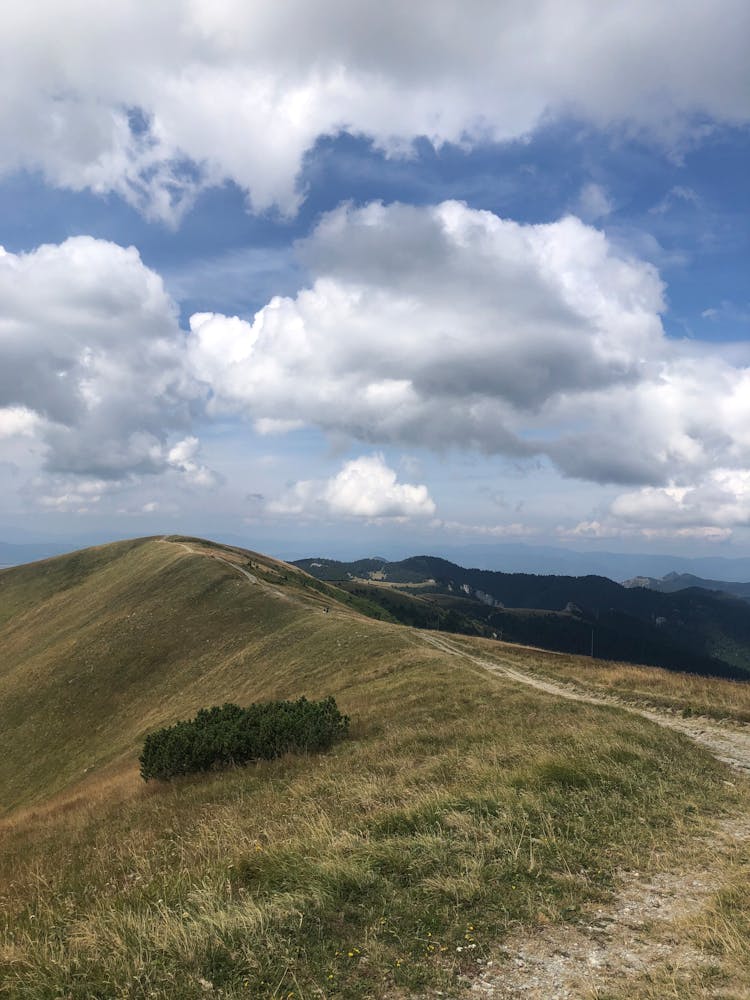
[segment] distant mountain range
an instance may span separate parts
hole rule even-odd
[[[621,581],[638,576],[660,578],[671,572],[724,581],[750,581],[750,558],[718,556],[690,557],[638,552],[580,551],[556,546],[534,545],[518,542],[488,544],[478,543],[463,545],[441,545],[439,555],[457,564],[512,573],[557,574],[575,576],[594,574]],[[394,559],[393,553],[383,553]]]
[[[509,573],[555,574],[571,576],[599,575],[621,582],[636,577],[659,579],[670,573],[691,574],[701,579],[736,582],[750,581],[750,558],[718,556],[692,557],[636,552],[582,551],[551,545],[537,545],[521,542],[430,544],[429,553],[459,565]],[[27,534],[23,537],[6,525],[0,525],[0,538],[13,539],[12,544],[0,542],[0,565],[15,565],[115,540],[122,535],[89,532],[79,536],[43,538]],[[250,537],[215,530],[210,533],[220,542],[245,548],[270,552],[277,558],[289,561],[300,559],[309,553],[309,543],[280,537],[270,537],[261,532]],[[354,560],[360,553],[348,539],[325,536],[317,545],[331,557],[345,561]],[[401,543],[380,541],[375,551],[391,561],[400,560],[409,555]],[[426,546],[428,542],[422,541],[413,545]]]
[[[361,600],[378,606],[392,619],[410,625],[495,637],[571,653],[591,653],[600,658],[642,663],[704,674],[750,679],[750,618],[746,601],[727,593],[693,587],[667,593],[655,588],[621,585],[603,576],[539,575],[468,569],[443,559],[423,555],[395,562],[368,558],[349,563],[322,558],[299,560],[294,564],[321,580],[334,582]]]
[[[664,593],[672,593],[691,588],[699,588],[711,591],[719,591],[731,594],[744,600],[750,601],[750,583],[705,579],[692,574],[671,572],[660,579],[640,576],[624,581],[623,586],[629,588],[640,587]]]
[[[71,546],[64,543],[56,543],[52,542],[19,544],[0,542],[0,568],[19,565],[62,554],[70,550]]]

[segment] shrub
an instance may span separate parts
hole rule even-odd
[[[255,703],[244,709],[232,703],[200,710],[194,719],[177,723],[147,735],[140,758],[141,774],[145,782],[152,778],[167,780],[178,775],[243,764],[253,760],[272,759],[288,752],[324,751],[348,731],[349,718],[340,712],[333,697],[317,701],[309,701],[303,697],[297,701],[282,701]]]

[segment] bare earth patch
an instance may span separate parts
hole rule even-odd
[[[715,959],[701,951],[684,932],[683,925],[703,908],[711,894],[721,887],[715,869],[701,868],[685,872],[666,872],[646,878],[635,872],[623,872],[621,889],[611,904],[591,909],[579,926],[552,926],[510,938],[496,961],[473,983],[472,992],[479,996],[504,1000],[523,997],[529,1000],[580,1000],[597,997],[609,987],[622,988],[628,980],[639,980],[655,968],[669,968],[676,976],[689,978],[691,974],[715,965]],[[750,823],[739,824],[734,817],[718,830],[716,848],[732,849],[737,839],[750,837]],[[738,997],[750,995],[745,992],[728,994],[725,990],[717,995]]]

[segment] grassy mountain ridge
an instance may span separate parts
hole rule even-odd
[[[607,900],[623,866],[648,871],[673,862],[716,813],[733,807],[739,792],[725,783],[726,769],[682,737],[615,709],[568,702],[504,679],[426,643],[422,632],[359,615],[349,594],[265,556],[194,539],[167,538],[122,543],[0,573],[0,750],[0,797],[7,811],[0,825],[0,995],[27,1000],[103,997],[341,998],[345,1000],[425,994],[436,989],[457,997],[511,932],[579,919],[586,907]],[[321,757],[297,757],[147,788],[137,777],[137,750],[143,733],[212,703],[333,694],[352,719],[351,738]],[[520,669],[546,662],[544,655],[493,642],[492,651]]]
[[[294,564],[323,579],[340,582],[342,587],[389,607],[386,589],[405,591],[422,603],[424,621],[438,622],[440,609],[455,616],[441,627],[483,636],[497,636],[567,652],[589,653],[593,644],[596,656],[738,679],[750,678],[750,623],[746,603],[739,598],[694,588],[667,595],[643,588],[629,588],[599,576],[576,577],[495,572],[461,567],[440,558],[421,556],[395,562],[364,560],[349,564],[319,558],[299,561]],[[418,625],[414,612],[408,618],[391,609],[398,619]],[[410,613],[404,604],[403,615]]]
[[[307,576],[275,560],[191,540],[140,539],[88,550],[0,572],[0,616],[3,656],[0,674],[0,726],[6,745],[0,758],[0,802],[6,808],[61,788],[90,769],[132,753],[132,747],[150,727],[194,713],[201,706],[233,696],[275,697],[297,689],[285,679],[304,658],[304,647],[327,642],[324,609],[334,599]],[[254,586],[222,558],[252,571],[259,583]],[[306,681],[310,692],[323,689],[313,670]],[[29,747],[34,733],[45,733],[32,754]]]

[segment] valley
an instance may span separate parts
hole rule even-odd
[[[349,564],[325,559],[303,559],[294,564],[320,579],[335,583],[347,591],[380,606],[391,619],[410,625],[499,639],[608,660],[624,660],[706,675],[743,679],[750,676],[750,622],[746,602],[740,596],[700,587],[697,583],[668,593],[630,580],[626,586],[600,576],[579,577],[499,572],[465,568],[443,559],[421,556],[396,562],[361,560]]]

